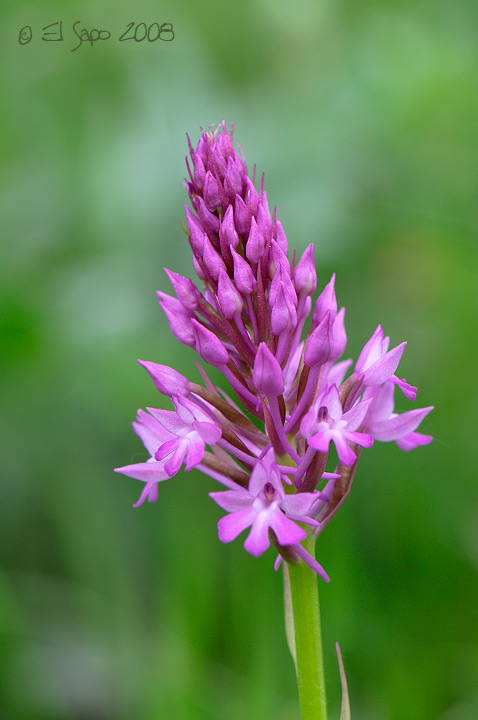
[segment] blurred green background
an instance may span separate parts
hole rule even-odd
[[[136,357],[168,364],[197,380],[192,351],[174,342],[154,295],[157,288],[170,292],[163,265],[189,277],[193,269],[180,221],[183,217],[186,131],[196,143],[201,125],[235,120],[235,136],[250,163],[265,171],[269,203],[276,205],[292,248],[315,242],[320,288],[335,270],[339,303],[347,307],[348,356],[355,358],[379,321],[395,343],[410,341],[399,374],[420,387],[416,406],[436,405],[421,429],[436,436],[433,445],[404,455],[393,443],[364,451],[349,502],[320,539],[317,554],[333,580],[321,588],[330,718],[339,717],[340,688],[334,642],[341,641],[349,681],[354,720],[472,720],[478,716],[478,530],[476,340],[478,307],[477,216],[477,7],[473,2],[353,0],[247,0],[243,2],[16,2],[3,0],[1,14],[1,285],[0,718],[10,720],[225,720],[298,720],[294,672],[283,631],[281,574],[272,572],[273,550],[257,560],[246,554],[240,540],[225,547],[217,541],[216,522],[222,513],[207,496],[216,483],[194,471],[161,485],[159,503],[132,510],[142,484],[114,473],[111,468],[147,458],[130,425],[137,408],[162,403]],[[117,36],[132,22],[173,22],[174,42],[117,42]],[[111,29],[112,40],[70,51],[78,43],[71,28],[77,19],[81,27]],[[42,27],[62,19],[64,43],[41,41]],[[21,47],[17,35],[24,24],[33,27],[33,41]]]

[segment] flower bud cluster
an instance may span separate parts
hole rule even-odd
[[[352,360],[340,360],[347,342],[344,324],[344,308],[337,309],[334,274],[312,304],[317,284],[313,245],[308,246],[299,261],[289,257],[287,238],[274,209],[271,215],[262,177],[256,190],[254,169],[250,178],[242,152],[223,124],[214,131],[203,132],[195,150],[189,141],[187,188],[192,208],[186,207],[187,232],[195,270],[204,287],[200,290],[191,280],[166,269],[175,297],[157,292],[174,337],[195,349],[202,360],[220,370],[234,394],[234,399],[211,383],[204,368],[200,368],[205,385],[194,384],[172,368],[141,360],[159,392],[170,397],[175,410],[141,409],[133,426],[151,456],[148,461],[116,469],[145,483],[137,505],[158,499],[158,483],[177,474],[184,462],[186,471],[196,467],[228,488],[210,495],[228,514],[219,521],[219,538],[226,543],[251,527],[244,547],[254,555],[261,555],[273,541],[281,557],[290,562],[306,562],[326,580],[326,573],[300,543],[306,538],[305,523],[318,535],[341,506],[350,489],[362,447],[370,448],[374,441],[394,441],[405,451],[430,442],[432,438],[415,431],[432,407],[394,413],[394,390],[397,385],[409,400],[415,400],[416,389],[395,375],[406,342],[391,349],[380,324],[363,348],[349,376]],[[334,472],[327,471],[331,444],[336,449],[330,454]],[[310,316],[310,325],[305,333],[304,326]]]

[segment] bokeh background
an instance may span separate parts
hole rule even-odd
[[[161,485],[159,502],[132,509],[141,489],[139,482],[113,473],[112,468],[147,458],[130,425],[137,408],[162,403],[136,357],[168,364],[197,380],[192,351],[174,342],[154,295],[157,289],[169,291],[163,265],[189,277],[193,268],[180,222],[183,217],[186,131],[196,143],[201,126],[231,120],[248,162],[265,171],[269,202],[276,205],[291,246],[301,250],[314,241],[320,287],[336,272],[339,303],[347,306],[348,356],[355,357],[380,321],[394,344],[409,340],[400,373],[419,387],[417,406],[436,405],[421,429],[436,436],[433,444],[409,454],[379,443],[363,455],[350,498],[318,543],[318,556],[333,579],[321,588],[330,718],[339,717],[340,689],[334,642],[342,643],[355,720],[472,720],[478,716],[478,626],[477,339],[477,6],[471,1],[246,0],[242,2],[18,2],[3,0],[1,40],[1,284],[0,717],[7,720],[269,720],[298,720],[295,680],[283,630],[281,574],[272,572],[273,550],[257,560],[244,553],[241,540],[223,547],[216,537],[220,509],[207,497],[215,482],[193,471]],[[173,22],[174,42],[117,42],[129,22]],[[77,42],[71,25],[80,19],[79,27],[110,29],[113,39],[71,52]],[[62,19],[64,42],[42,42],[42,27]],[[17,33],[25,24],[32,27],[33,41],[21,47]]]

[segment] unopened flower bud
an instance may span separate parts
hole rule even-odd
[[[158,291],[159,303],[168,320],[172,334],[182,343],[191,346],[195,346],[195,337],[191,323],[191,318],[179,301],[172,298]]]
[[[199,292],[190,279],[188,279],[176,273],[165,268],[165,271],[172,285],[178,299],[184,307],[190,310],[193,310],[197,308]]]
[[[245,203],[248,210],[250,216],[256,216],[259,206],[259,195],[252,182],[249,177],[246,177],[246,182]]]
[[[272,280],[269,295],[269,302],[273,307],[277,301],[276,293],[277,294],[279,287],[283,287],[284,295],[289,303],[295,307],[297,306],[297,297],[293,283],[288,273],[283,268],[281,263],[277,267]]]
[[[265,343],[260,343],[255,358],[253,374],[253,381],[254,385],[259,392],[269,396],[274,397],[281,395],[284,390],[284,384],[281,367],[278,362]]]
[[[244,295],[249,295],[253,292],[256,282],[251,268],[244,258],[240,255],[232,248],[231,249],[234,265],[234,282],[239,291]]]
[[[148,361],[138,360],[138,362],[146,369],[159,392],[170,397],[173,395],[185,395],[189,393],[190,389],[190,382],[181,374],[172,368],[167,366]]]
[[[278,266],[281,265],[283,271],[287,273],[290,278],[291,274],[291,270],[289,261],[277,242],[273,238],[270,243],[269,269],[269,277],[272,279]]]
[[[290,332],[297,326],[297,317],[296,308],[287,295],[284,284],[283,283],[278,286],[274,301],[271,310],[271,330],[274,335],[279,335],[285,331]]]
[[[230,247],[237,248],[239,243],[239,239],[234,223],[233,207],[230,205],[225,213],[221,224],[220,231],[220,236],[225,238],[226,242]]]
[[[246,256],[249,260],[251,262],[257,265],[264,252],[265,244],[265,239],[259,229],[254,217],[252,217],[251,222],[250,231],[245,250]]]
[[[242,198],[237,194],[235,198],[235,203],[234,216],[235,226],[239,235],[245,237],[249,234],[250,226],[250,217],[246,206]]]
[[[276,219],[276,234],[275,239],[277,243],[287,258],[288,252],[288,243],[285,232],[284,233],[283,227],[280,221]]]
[[[198,211],[200,219],[204,227],[208,233],[218,233],[220,225],[218,217],[214,214],[210,212],[205,203],[203,199],[199,195],[198,200]]]
[[[205,234],[204,239],[203,261],[205,268],[213,280],[217,282],[220,269],[225,269],[224,263],[220,255],[214,248],[206,235]]]
[[[225,270],[221,269],[219,273],[217,298],[219,305],[226,319],[231,319],[242,312],[244,303],[242,297],[232,282]]]
[[[227,170],[224,181],[224,188],[231,201],[233,201],[236,194],[241,195],[242,191],[242,176],[237,167],[232,157],[229,157],[227,163]]]
[[[317,278],[314,260],[314,247],[311,243],[306,249],[294,270],[294,284],[298,294],[302,293],[308,296],[315,292],[317,284]]]
[[[261,233],[266,241],[270,241],[272,237],[272,225],[269,212],[264,206],[264,203],[259,204],[259,205],[256,217],[258,227]]]
[[[347,339],[344,323],[345,308],[343,306],[337,314],[333,326],[333,348],[330,359],[335,362],[343,353],[346,347]]]
[[[191,247],[195,256],[202,257],[204,242],[204,230],[199,220],[191,211],[189,207],[185,206],[186,215]]]
[[[203,193],[205,202],[208,209],[213,213],[221,204],[221,198],[217,181],[209,171],[208,171],[205,176]]]
[[[335,280],[335,272],[331,278],[331,279],[320,294],[316,302],[313,313],[312,320],[313,325],[318,325],[321,321],[327,312],[330,312],[332,318],[334,321],[337,311],[337,305],[334,286]]]
[[[196,345],[196,349],[198,353],[204,361],[216,366],[226,365],[229,360],[229,356],[227,351],[221,342],[213,332],[206,328],[194,318],[191,322],[194,329]]]
[[[304,363],[309,367],[325,364],[329,358],[333,347],[333,325],[330,312],[327,312],[319,324],[312,333],[309,338],[305,347],[304,358]]]
[[[193,163],[194,173],[194,185],[196,186],[197,190],[202,191],[204,184],[204,180],[206,175],[206,171],[202,160],[199,154],[196,153],[194,159]]]

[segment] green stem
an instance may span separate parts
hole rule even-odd
[[[289,645],[295,660],[300,704],[301,720],[327,720],[325,684],[322,645],[317,575],[308,565],[301,561],[297,563],[284,563],[284,575],[286,606],[286,623],[288,618],[288,633]],[[308,529],[307,538],[302,544],[309,553],[314,555],[315,541]],[[291,602],[291,608],[286,605],[289,597]]]

